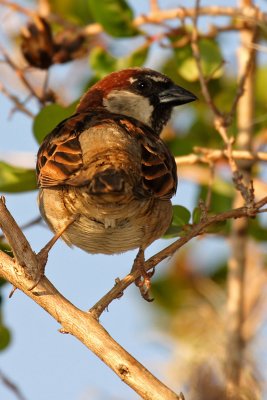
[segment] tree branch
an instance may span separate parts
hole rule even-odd
[[[233,222],[230,238],[231,248],[232,253],[228,265],[228,275],[227,279],[228,297],[227,307],[228,311],[227,338],[226,356],[227,360],[226,374],[227,394],[229,398],[241,398],[240,394],[242,391],[242,378],[245,369],[244,360],[244,354],[246,347],[246,342],[243,336],[242,329],[244,322],[246,319],[244,306],[245,302],[245,276],[247,268],[247,252],[249,236],[248,229],[248,220],[242,219]],[[238,60],[238,68],[239,82],[238,89],[235,100],[232,107],[231,115],[232,117],[237,109],[237,125],[238,131],[236,141],[239,149],[245,151],[251,151],[252,147],[253,124],[254,112],[254,75],[256,58],[255,57],[255,50],[249,45],[255,41],[256,34],[255,27],[248,26],[248,29],[240,32],[240,46],[237,54]],[[239,192],[235,195],[234,206],[239,206],[245,198],[247,205],[250,201],[250,197],[253,196],[253,188],[249,189],[251,178],[251,162],[243,162],[238,165],[242,180]],[[240,0],[240,6],[253,8],[253,0]]]
[[[219,149],[214,149],[199,147],[195,147],[192,149],[196,152],[191,154],[175,157],[175,162],[176,160],[177,165],[190,165],[198,163],[205,163],[216,162],[228,158],[227,150]],[[262,161],[267,162],[267,153],[263,152],[256,152],[254,153],[250,151],[244,150],[232,150],[232,157],[236,160],[255,162],[258,161]]]
[[[18,400],[26,400],[26,399],[23,394],[22,394],[20,390],[15,383],[10,380],[6,375],[5,376],[1,370],[0,372],[0,380],[2,380],[3,384],[15,395]]]
[[[259,9],[255,7],[245,6],[247,7],[230,7],[208,6],[206,7],[199,7],[198,12],[198,16],[227,16],[236,19],[240,19],[243,21],[248,21],[255,24],[263,23],[267,23],[267,13],[263,12]],[[136,27],[146,24],[158,24],[167,20],[179,19],[183,20],[186,18],[194,18],[196,14],[196,10],[195,7],[178,7],[174,9],[161,9],[157,7],[153,7],[147,15],[140,15],[134,19],[133,23]],[[36,11],[32,11],[11,1],[5,0],[0,0],[0,5],[8,7],[18,12],[20,12],[32,17],[36,15]],[[101,25],[97,23],[87,25],[83,30],[83,32],[89,35],[94,35],[102,32],[103,30]],[[151,0],[151,4],[156,4],[156,0]]]
[[[11,113],[18,110],[26,115],[31,118],[34,118],[34,114],[29,110],[26,108],[24,102],[20,101],[18,97],[12,94],[6,89],[2,83],[0,83],[0,92],[2,92],[13,104],[14,102],[14,107],[11,111]]]
[[[242,207],[211,216],[202,220],[198,223],[187,227],[187,233],[176,241],[147,260],[144,266],[145,270],[147,271],[153,268],[163,260],[171,256],[179,249],[191,240],[191,239],[204,233],[207,228],[212,225],[230,219],[235,219],[245,217],[253,217],[259,213],[261,208],[267,203],[267,196],[255,203],[253,209],[246,207]],[[124,290],[138,278],[138,274],[136,273],[129,274],[121,280],[118,280],[113,288],[96,303],[90,310],[94,317],[97,319],[113,300],[120,297]]]
[[[0,226],[8,239],[16,257],[23,265],[23,266],[6,254],[0,251],[0,276],[8,281],[21,290],[38,304],[45,310],[56,320],[61,324],[63,330],[73,335],[79,340],[103,361],[108,366],[128,385],[136,391],[143,399],[150,400],[183,400],[182,394],[179,396],[168,388],[154,376],[115,341],[93,316],[80,310],[67,300],[50,282],[46,277],[43,277],[39,283],[33,291],[27,290],[32,284],[32,269],[35,269],[35,276],[39,268],[37,257],[31,248],[25,237],[8,211],[2,198],[0,201]],[[24,259],[21,259],[23,250]]]

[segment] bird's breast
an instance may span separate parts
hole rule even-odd
[[[143,201],[132,199],[125,202],[121,200],[113,203],[109,202],[105,205],[95,201],[94,197],[82,194],[77,190],[66,191],[66,189],[44,189],[40,191],[39,202],[41,213],[52,230],[56,232],[64,228],[75,215],[78,215],[78,219],[66,230],[62,237],[69,245],[73,245],[91,253],[98,253],[109,254],[120,253],[143,246],[145,248],[155,240],[163,235],[171,222],[172,214],[171,202],[166,200],[148,199]]]

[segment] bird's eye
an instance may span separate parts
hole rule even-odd
[[[144,91],[149,90],[151,86],[151,82],[147,80],[141,79],[143,80],[138,80],[136,83],[136,87],[138,90],[143,92]]]

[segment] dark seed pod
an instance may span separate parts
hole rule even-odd
[[[54,39],[55,46],[54,47],[55,50],[53,59],[55,63],[65,63],[81,57],[89,50],[85,45],[85,38],[83,34],[65,30],[57,34]]]
[[[25,58],[31,66],[42,69],[47,69],[53,64],[54,46],[52,34],[50,26],[46,20],[42,17],[36,16],[32,22],[22,29],[21,34],[22,41],[21,44],[21,49],[23,54]]]

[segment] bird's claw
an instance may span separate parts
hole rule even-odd
[[[149,294],[151,286],[151,281],[150,279],[153,274],[151,275],[150,273],[144,272],[146,273],[142,273],[142,275],[135,280],[135,283],[138,288],[139,288],[141,296],[142,296],[146,301],[151,302],[155,299],[151,298],[150,299],[150,294]]]
[[[139,271],[139,276],[135,281],[136,286],[139,288],[141,295],[146,301],[151,302],[155,299],[151,298],[150,299],[149,293],[151,286],[151,278],[155,271],[154,267],[150,272],[145,271],[144,264],[145,261],[144,256],[144,251],[141,247],[135,259],[131,272]]]

